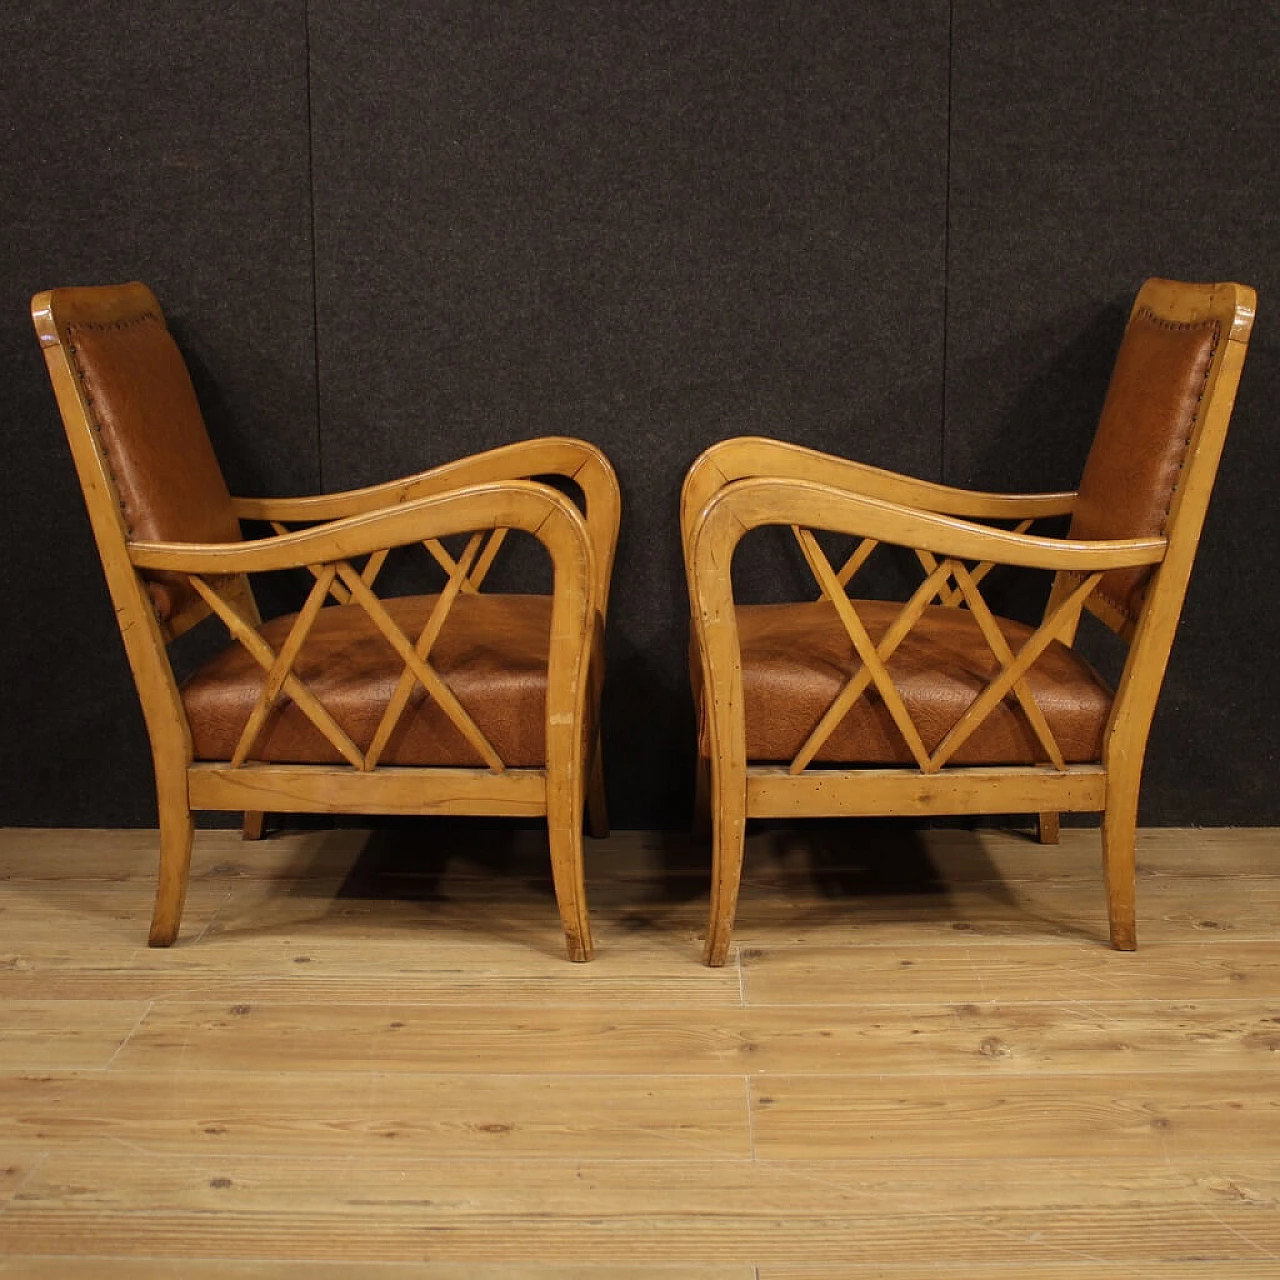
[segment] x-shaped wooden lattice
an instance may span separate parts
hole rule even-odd
[[[487,540],[469,573],[463,576],[461,591],[465,594],[474,594],[478,592],[494,561],[508,531],[505,527],[486,531]],[[439,539],[430,537],[421,544],[447,574],[453,574],[457,563]],[[361,576],[370,587],[384,565],[390,549],[385,547],[369,556]],[[338,603],[348,603],[351,598],[350,591],[340,582],[334,581],[329,592]],[[291,531],[287,524],[271,520],[270,525],[277,534],[285,534]],[[309,572],[318,577],[322,567],[318,565],[308,565]]]
[[[415,685],[420,685],[494,772],[501,773],[506,767],[492,745],[427,659],[459,594],[477,592],[506,530],[475,532],[456,561],[436,538],[423,543],[449,575],[415,643],[411,643],[372,588],[388,552],[381,550],[370,556],[360,572],[346,559],[308,567],[316,579],[279,650],[273,650],[257,628],[200,575],[188,576],[194,588],[266,674],[264,684],[243,729],[230,762],[233,768],[242,766],[249,757],[279,696],[287,695],[314,726],[353,767],[366,772],[377,766],[407,707]],[[405,664],[367,750],[362,752],[293,668],[325,602],[331,595],[342,604],[358,603]]]
[[[1085,576],[1028,638],[1015,655],[977,586],[991,566],[988,562],[972,568],[957,558],[938,559],[928,552],[916,551],[927,574],[876,645],[846,591],[847,584],[878,544],[865,538],[837,573],[811,531],[793,525],[792,530],[825,597],[831,601],[862,664],[845,683],[792,762],[789,771],[797,775],[810,764],[860,696],[874,685],[922,773],[939,772],[1001,701],[1013,692],[1048,759],[1059,771],[1067,768],[1061,749],[1024,676],[1053,640],[1066,632],[1102,576],[1101,572]],[[966,604],[1001,669],[947,732],[932,753],[928,750],[888,671],[887,663],[933,600],[952,605]]]

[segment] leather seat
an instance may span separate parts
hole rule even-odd
[[[831,602],[819,601],[738,607],[737,616],[742,653],[747,757],[760,762],[791,762],[843,687],[862,665]],[[935,605],[928,607],[886,665],[925,744],[930,752],[1001,669],[970,612]],[[1100,760],[1103,734],[1112,701],[1111,691],[1093,668],[1075,652],[1055,640],[1029,670],[1026,681],[1069,763]],[[869,764],[912,764],[910,751],[881,699],[872,692],[858,700],[817,753],[818,763]],[[1031,764],[1044,760],[1044,750],[1012,693],[996,706],[953,757],[955,764]],[[857,612],[877,644],[902,609],[901,603],[860,599]],[[1035,629],[1003,618],[997,622],[1015,654]]]
[[[428,659],[508,767],[539,767],[545,763],[545,705],[550,636],[550,596],[473,594],[457,597]],[[322,608],[293,669],[362,751],[367,750],[405,664],[358,604]],[[231,756],[262,689],[265,673],[242,646],[232,644],[199,669],[181,688],[197,760],[225,760]],[[484,761],[440,707],[418,686],[381,759],[387,765],[484,767]],[[273,763],[338,764],[343,758],[292,700],[282,699],[271,712],[250,758]],[[409,638],[419,635],[438,596],[422,595],[386,599],[383,605]],[[280,649],[297,615],[288,615],[264,624],[261,634],[274,650]]]

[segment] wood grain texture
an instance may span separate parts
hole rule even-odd
[[[534,1265],[437,1262],[373,1262],[361,1260],[359,1274],[372,1280],[687,1280],[691,1273],[685,1264],[621,1265],[602,1269],[599,1263]],[[151,1257],[146,1260],[147,1280],[348,1280],[352,1273],[350,1262],[319,1261],[293,1262],[165,1261]],[[56,1260],[57,1274],[70,1280],[137,1280],[140,1266],[136,1260],[61,1257]],[[39,1280],[52,1274],[49,1257],[0,1258],[0,1274],[11,1280]],[[699,1280],[756,1280],[756,1268],[748,1266],[702,1264],[695,1273]]]
[[[997,1080],[946,1073],[910,1081],[841,1077],[775,1077],[752,1083],[757,1152],[778,1159],[811,1158],[825,1147],[835,1158],[892,1154],[928,1159],[931,1152],[982,1155],[997,1149],[1012,1157],[1032,1157],[1047,1151],[1081,1158],[1104,1150],[1108,1155],[1147,1156],[1154,1160],[1199,1153],[1210,1155],[1224,1151],[1266,1159],[1280,1151],[1280,1117],[1277,1113],[1274,1064],[1256,1072],[1184,1072],[1173,1075],[1077,1076],[1068,1080],[1010,1075]]]
[[[467,837],[469,824],[445,821],[367,831],[294,831],[245,846],[237,832],[197,832],[188,918],[200,925],[168,952],[142,946],[155,845],[144,833],[0,831],[0,1276],[117,1280],[297,1280],[358,1274],[397,1280],[684,1280],[937,1279],[941,1274],[1060,1280],[1146,1276],[1256,1280],[1280,1273],[1280,887],[1275,832],[1148,832],[1139,842],[1143,912],[1163,933],[1132,956],[1105,947],[1105,907],[1094,880],[1099,833],[1070,828],[1048,849],[1017,833],[829,827],[758,831],[750,838],[739,944],[723,970],[697,963],[706,871],[687,841],[623,832],[598,845],[591,869],[600,955],[592,966],[565,966],[552,912],[545,835],[533,830]]]
[[[351,494],[239,503],[239,511],[269,520],[273,536],[243,539],[180,354],[152,291],[138,283],[46,290],[32,298],[31,315],[64,424],[150,740],[156,786],[160,861],[148,944],[168,948],[178,936],[187,895],[196,810],[242,810],[248,838],[260,837],[262,812],[427,815],[546,816],[556,903],[570,961],[588,961],[592,946],[583,879],[582,832],[589,783],[592,830],[607,830],[597,731],[607,593],[619,523],[619,491],[611,466],[595,446],[561,437],[497,449],[457,464]],[[538,767],[511,771],[428,658],[452,605],[462,591],[477,591],[496,549],[513,529],[540,541],[553,568]],[[361,676],[360,701],[379,717],[370,743],[359,748],[298,669],[309,635],[330,595],[362,610],[362,626],[386,640],[404,666],[390,692]],[[167,645],[212,616],[266,674],[236,743],[207,757],[200,752]],[[424,544],[447,575],[416,641],[404,634],[373,585],[390,550]],[[448,752],[412,755],[404,767],[379,767],[418,686],[485,767],[451,767]],[[285,696],[342,763],[278,765],[258,762],[272,709]],[[268,640],[247,574],[281,569],[309,570],[316,581],[277,650]],[[156,608],[147,570],[158,570],[181,585],[174,610]],[[573,483],[593,509],[589,520],[565,494],[531,479],[549,471]],[[167,453],[153,448],[155,422],[182,417],[182,442]],[[186,526],[165,518],[166,502],[209,510],[209,518]],[[105,327],[115,336],[86,367],[82,333]],[[468,547],[456,562],[439,540],[469,533]],[[487,481],[449,487],[461,471]]]
[[[983,492],[964,493],[764,439],[744,437],[713,444],[691,465],[681,496],[681,533],[691,613],[691,671],[699,730],[699,810],[711,813],[713,857],[705,962],[712,967],[727,962],[741,880],[746,819],[1049,813],[1041,832],[1052,843],[1060,812],[1100,812],[1109,941],[1119,951],[1137,946],[1135,844],[1139,790],[1146,745],[1227,430],[1256,309],[1255,290],[1235,283],[1197,284],[1153,278],[1137,294],[1099,426],[1099,451],[1091,453],[1077,494],[1014,495],[1002,504]],[[789,526],[825,602],[835,613],[856,662],[785,770],[774,761],[792,754],[747,732],[747,695],[758,657],[743,649],[732,570],[739,543],[755,529]],[[1098,747],[1069,766],[1026,677],[1051,644],[1073,645],[1083,609],[1091,612],[1130,646]],[[1000,669],[961,712],[911,711],[888,662],[932,601],[966,609]],[[853,597],[857,567],[880,544],[911,550],[926,576],[875,641]],[[1053,578],[1042,618],[1015,655],[977,585],[994,565],[1039,569]],[[978,753],[974,766],[942,770],[1011,694],[1037,746]],[[1177,350],[1148,348],[1150,325],[1168,332],[1195,327],[1203,338],[1195,398],[1175,411],[1187,371]],[[856,705],[872,701],[892,720],[891,749],[852,737],[840,752],[825,747]],[[1074,510],[1066,540],[1027,532],[1038,510]],[[838,571],[814,533],[852,536],[858,547]],[[1024,518],[1012,531],[957,517],[958,511],[984,515],[1012,509]],[[1097,504],[1131,510],[1127,519],[1091,523]],[[942,739],[927,749],[923,730],[933,716]],[[1115,456],[1108,442],[1123,422],[1128,433]],[[817,634],[790,642],[816,653]],[[1165,449],[1177,482],[1165,482]],[[829,768],[811,768],[822,752]]]
[[[839,1072],[851,1075],[978,1075],[1185,1072],[1190,1061],[1225,1070],[1265,1070],[1280,1062],[1280,1001],[1118,1001],[1095,1008],[1084,1002],[877,1006],[844,1009],[767,1007],[703,1011],[693,1025],[686,1009],[537,1010],[512,1004],[454,1009],[380,1002],[377,1007],[167,1003],[150,1011],[115,1059],[121,1070],[177,1075],[187,1071],[236,1071],[247,1059],[266,1072],[459,1072],[481,1059],[503,1074],[720,1075]]]

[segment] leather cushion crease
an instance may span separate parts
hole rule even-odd
[[[821,600],[802,603],[737,606],[737,619],[742,653],[747,759],[760,762],[791,762],[848,680],[862,665],[832,604]],[[932,752],[1001,668],[969,611],[935,605],[928,607],[888,661],[887,669],[927,749]],[[1097,672],[1073,651],[1054,640],[1024,677],[1069,764],[1098,761],[1113,694]],[[912,764],[913,756],[874,686],[862,694],[814,758],[821,764]],[[947,763],[990,764],[1037,763],[1047,756],[1013,693],[1001,700]],[[854,604],[873,641],[878,643],[903,607],[899,602],[857,600]],[[1007,619],[996,619],[1012,651],[1016,654],[1035,629]]]
[[[552,598],[543,595],[474,595],[457,596],[427,661],[454,694],[508,767],[539,767],[545,764],[545,702]],[[359,604],[329,606],[320,611],[293,669],[358,747],[367,750],[405,664]],[[264,684],[265,672],[240,645],[235,643],[219,653],[184,683],[181,693],[190,722],[196,760],[229,760]],[[485,762],[418,683],[380,762],[391,765],[438,766],[483,766]],[[273,763],[338,763],[342,757],[290,698],[280,696],[248,758]],[[381,602],[412,644],[417,639],[437,596],[394,597]],[[278,652],[296,615],[286,615],[263,625],[263,637]]]

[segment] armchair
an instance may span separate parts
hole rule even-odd
[[[316,813],[544,815],[548,824],[552,874],[570,960],[588,960],[592,949],[583,881],[581,835],[585,804],[595,832],[607,830],[597,724],[605,616],[619,517],[617,481],[605,456],[584,441],[555,438],[524,441],[387,484],[337,494],[283,499],[231,498],[214,456],[185,365],[152,293],[141,284],[41,292],[32,301],[32,315],[65,426],[150,737],[158,800],[161,864],[149,943],[167,947],[178,934],[188,879],[195,810],[244,810],[246,838],[260,834],[263,810]],[[540,541],[554,566],[551,596],[483,593],[480,589],[508,530]],[[441,567],[445,582],[436,594],[380,599],[377,578],[391,549],[421,545]],[[281,569],[309,570],[313,581],[300,612],[262,623],[249,575]],[[179,685],[166,646],[211,614],[224,623],[231,642]],[[585,511],[533,477],[567,476],[583,495]],[[270,523],[274,536],[243,540],[240,520]]]
[[[1123,951],[1136,946],[1134,849],[1139,786],[1146,743],[1230,416],[1254,315],[1255,292],[1237,284],[1195,285],[1150,279],[1135,301],[1078,492],[1004,496],[954,489],[765,439],[729,439],[708,449],[690,468],[682,493],[681,522],[692,614],[691,666],[699,721],[699,806],[711,812],[713,887],[705,960],[719,966],[727,957],[741,876],[745,822],[750,817],[1038,813],[1042,841],[1055,839],[1060,811],[1100,811],[1111,943]],[[789,605],[735,605],[729,571],[734,552],[746,531],[765,525],[790,526],[819,587],[818,599]],[[994,616],[979,587],[997,563],[1052,573],[1048,603],[1038,628]],[[850,598],[849,583],[882,542],[912,549],[924,580],[906,603]],[[1072,646],[1085,608],[1129,644],[1122,676],[1114,692]],[[859,539],[849,560],[836,569],[813,534],[815,528]],[[1065,539],[1029,533],[1036,518],[1068,515],[1072,521]],[[1014,521],[1012,530],[984,522]]]

